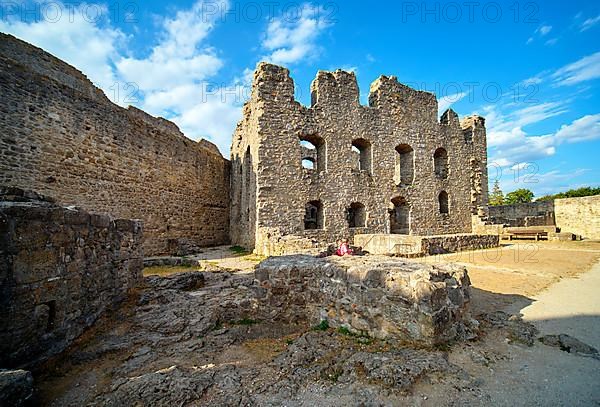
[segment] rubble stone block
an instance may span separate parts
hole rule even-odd
[[[465,268],[457,265],[427,265],[381,256],[356,256],[317,258],[304,254],[269,258],[258,265],[255,271],[256,282],[264,289],[256,297],[260,305],[260,313],[267,318],[275,313],[280,321],[296,322],[299,315],[305,321],[315,324],[326,318],[331,327],[345,327],[351,331],[379,338],[389,338],[426,345],[433,345],[468,338],[478,324],[469,316],[469,296],[470,282]],[[294,274],[287,275],[281,270],[293,270],[297,273],[313,275],[299,290],[294,281]],[[337,278],[345,273],[346,278]]]

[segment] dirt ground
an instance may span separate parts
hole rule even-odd
[[[446,262],[453,262],[467,266],[473,284],[476,288],[497,293],[531,296],[536,294],[563,278],[574,277],[590,269],[592,265],[600,259],[600,243],[580,241],[566,242],[523,241],[515,243],[505,243],[500,247],[492,249],[462,252],[421,258],[415,260],[427,263]]]
[[[524,321],[532,323],[539,331],[538,336],[566,333],[596,348],[600,347],[600,242],[522,242],[504,245],[500,248],[417,259],[422,262],[455,261],[467,267],[473,286],[472,309],[477,319],[484,314],[499,311],[522,316]],[[532,347],[510,342],[497,331],[491,331],[483,341],[454,348],[449,354],[449,361],[463,368],[463,373],[473,378],[473,386],[458,391],[451,377],[443,377],[434,382],[423,381],[413,389],[419,395],[412,405],[455,405],[540,406],[550,405],[571,406],[600,406],[600,360],[572,354],[535,342]]]
[[[191,280],[189,294],[166,286],[162,277],[150,277],[140,299],[101,320],[63,356],[35,375],[39,404],[52,406],[109,405],[183,405],[390,406],[404,405],[413,406],[600,406],[600,359],[586,355],[571,353],[539,343],[538,338],[544,335],[565,333],[595,347],[600,346],[600,242],[520,242],[493,249],[421,258],[419,262],[457,262],[467,267],[472,283],[472,314],[482,325],[478,340],[455,344],[447,349],[424,350],[392,347],[376,342],[365,346],[330,329],[322,332],[300,327],[288,327],[252,321],[223,320],[222,313],[247,295],[248,274],[261,259],[225,246],[211,249],[199,254],[200,266],[188,269],[215,270],[205,288],[197,290]],[[168,276],[169,268],[145,270],[145,274]],[[371,368],[354,372],[352,363]]]
[[[144,270],[144,276],[155,275],[165,276],[185,271],[194,271],[198,270],[205,271],[230,271],[238,273],[251,273],[256,265],[266,258],[264,257],[247,252],[239,247],[224,245],[204,249],[203,252],[185,257],[186,259],[199,264],[192,266],[158,266],[146,267]]]

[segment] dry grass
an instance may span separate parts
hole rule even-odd
[[[166,276],[178,273],[185,272],[199,271],[199,266],[152,266],[150,267],[145,267],[143,271],[143,276],[157,275],[160,276]]]

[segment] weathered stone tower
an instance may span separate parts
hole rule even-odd
[[[327,72],[320,71],[311,86],[311,107],[304,107],[294,99],[294,84],[287,69],[262,62],[255,72],[251,97],[244,107],[243,116],[233,136],[231,154],[231,241],[264,254],[281,253],[283,246],[292,249],[305,248],[362,233],[390,233],[424,235],[472,232],[472,215],[484,215],[487,203],[486,136],[483,117],[473,116],[460,120],[455,112],[447,110],[438,122],[436,98],[433,94],[412,89],[399,83],[395,77],[382,76],[371,84],[368,106],[361,106],[355,74],[343,71]]]

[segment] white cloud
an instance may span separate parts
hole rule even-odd
[[[552,76],[555,81],[558,85],[573,85],[582,82],[600,77],[600,52],[596,52],[596,53],[586,56],[557,70]]]
[[[101,26],[106,20],[109,13],[106,6],[97,6],[93,9],[100,13],[97,18],[86,18],[84,3],[76,7],[67,8],[64,4],[58,2],[54,5],[63,12],[55,18],[44,18],[30,23],[17,19],[0,19],[0,31],[12,34],[21,39],[40,47],[77,68],[89,77],[91,81],[104,90],[107,95],[111,94],[110,88],[117,80],[112,68],[111,63],[118,55],[116,43],[126,40],[125,35],[117,29]]]
[[[490,143],[490,162],[494,162],[498,165],[504,167],[526,162],[530,162],[554,155],[556,151],[555,140],[552,135],[544,135],[538,136],[528,135],[521,127],[516,127],[510,131],[504,132],[490,132],[489,136],[489,140],[495,140],[495,143]]]
[[[526,46],[534,42],[535,38],[540,38],[544,37],[550,33],[553,27],[550,25],[543,25],[539,27],[538,27],[528,39],[526,42]],[[545,42],[545,45],[554,45],[558,40],[558,38],[554,38]]]
[[[588,141],[600,138],[600,114],[595,114],[593,115],[587,115],[578,119],[567,125],[563,125],[556,133],[555,136],[560,143],[560,141],[575,142]]]
[[[450,95],[442,96],[438,101],[438,116],[445,112],[451,105],[459,101],[469,94],[467,92],[461,92]]]
[[[214,95],[209,95],[204,103],[199,103],[188,109],[183,110],[180,114],[172,118],[181,128],[183,132],[194,139],[207,138],[215,142],[222,153],[229,155],[231,136],[235,128],[236,124],[241,117],[241,107],[234,103],[226,102],[222,101],[220,93]]]
[[[204,1],[197,1],[190,9],[178,11],[173,18],[166,18],[162,23],[163,31],[157,43],[145,59],[125,58],[116,64],[119,73],[128,80],[138,83],[144,95],[141,107],[152,114],[165,116],[176,123],[187,136],[193,139],[206,138],[214,142],[225,156],[229,153],[231,136],[239,119],[245,95],[244,88],[219,82],[214,78],[224,64],[213,48],[205,44],[207,38],[217,21],[218,13],[205,13],[206,7]],[[227,2],[221,1],[218,8],[224,12],[227,8]]]
[[[540,135],[528,134],[519,123],[533,124],[555,115],[557,106],[549,108],[547,103],[529,108],[523,109],[504,115],[495,108],[488,109],[486,119],[488,126],[487,138],[490,158],[489,159],[490,165],[512,171],[544,158],[555,155],[558,148],[564,142],[574,143],[600,139],[600,114],[588,115],[579,118],[568,124],[563,124],[559,129],[552,133]],[[524,112],[536,112],[523,117]]]
[[[222,84],[209,85],[223,64],[216,51],[205,43],[208,36],[215,26],[219,13],[212,12],[216,5],[214,0],[198,0],[188,9],[181,10],[159,22],[160,28],[156,43],[147,57],[138,58],[123,55],[130,54],[131,50],[118,48],[116,44],[126,45],[126,36],[118,30],[110,27],[107,15],[103,20],[84,18],[83,2],[72,14],[72,18],[65,16],[58,21],[51,22],[46,20],[31,23],[14,20],[0,20],[0,30],[10,33],[46,50],[76,67],[90,77],[109,97],[113,96],[115,82],[123,85],[127,82],[133,82],[139,89],[140,102],[136,105],[152,114],[163,116],[175,122],[189,138],[196,139],[205,137],[216,143],[224,154],[228,154],[231,135],[240,116],[243,92],[239,89],[230,90]],[[218,6],[222,16],[227,8],[227,1],[219,0]],[[104,6],[99,8],[103,13],[108,14],[108,9]],[[119,98],[116,103],[125,104],[125,98]],[[67,6],[57,3],[66,11]]]
[[[540,167],[533,163],[523,163],[523,165],[514,166],[513,168],[505,168],[501,171],[490,170],[490,177],[494,177],[490,181],[491,186],[496,179],[498,179],[502,192],[507,193],[520,188],[524,188],[532,190],[536,198],[549,194],[553,194],[558,192],[581,187],[585,185],[573,181],[590,171],[588,169],[580,168],[564,171],[554,169],[546,172],[541,172]]]
[[[205,9],[204,1],[197,1],[191,9],[178,11],[174,18],[164,19],[162,37],[149,56],[143,59],[125,58],[117,62],[116,66],[120,74],[128,81],[135,82],[145,91],[159,91],[170,88],[199,82],[217,74],[223,63],[209,46],[202,47],[202,42],[214,27],[217,14],[210,14],[204,13]],[[227,4],[222,2],[221,7],[226,8]]]
[[[581,25],[580,27],[580,31],[582,32],[587,30],[591,28],[600,22],[600,15],[598,15],[598,16],[586,19]]]
[[[541,84],[544,80],[542,74],[538,74],[538,75],[528,78],[517,84],[521,86],[524,87]]]
[[[293,64],[305,59],[315,57],[320,50],[317,44],[317,39],[330,24],[322,17],[324,13],[322,9],[309,4],[304,4],[300,10],[299,15],[293,18],[290,16],[284,16],[273,18],[268,25],[265,37],[261,45],[269,53],[261,58],[264,60],[276,64],[280,64],[284,65]]]
[[[521,128],[534,123],[540,122],[546,119],[562,114],[566,112],[565,102],[547,102],[545,103],[535,104],[522,108],[507,112],[502,112],[500,107],[491,106],[484,109],[487,120],[489,132],[492,133],[491,142],[494,142],[493,134],[503,132],[512,131],[517,128]]]
[[[552,26],[548,25],[544,25],[535,30],[537,31],[535,32],[540,34],[540,36],[544,36],[548,34],[552,29]]]

